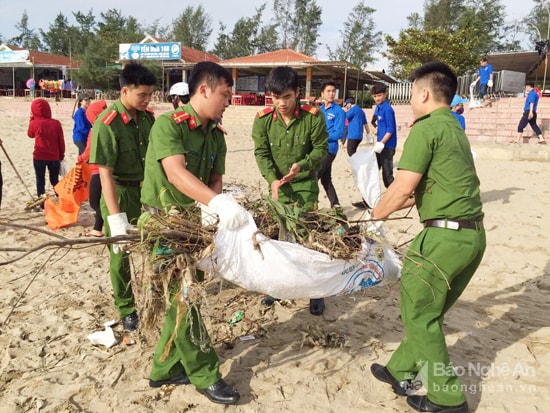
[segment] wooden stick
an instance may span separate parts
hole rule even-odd
[[[13,168],[17,176],[18,177],[32,199],[34,200],[34,196],[31,193],[21,176],[18,172],[14,164],[8,154],[5,148],[1,142],[0,145],[6,157]]]

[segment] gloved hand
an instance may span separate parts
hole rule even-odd
[[[131,226],[128,222],[127,215],[125,212],[109,215],[107,218],[110,229],[111,236],[126,235]],[[122,244],[114,243],[112,245],[112,249],[115,254],[117,254],[122,251]]]
[[[381,153],[385,146],[383,142],[378,141],[378,142],[375,143],[373,149],[375,153]]]
[[[214,211],[219,217],[219,228],[234,230],[245,224],[248,220],[248,213],[242,206],[238,204],[232,196],[228,194],[218,194],[209,202],[208,207]]]
[[[366,229],[367,234],[370,234],[374,236],[378,236],[379,237],[383,235],[382,222],[384,221],[379,220],[377,221],[371,221],[367,222]]]
[[[487,82],[488,87],[493,87],[493,80],[492,79],[488,80],[488,84]]]

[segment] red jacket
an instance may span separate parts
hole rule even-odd
[[[107,105],[105,100],[100,100],[91,104],[86,111],[86,116],[91,124],[93,125],[98,115],[106,109]],[[92,130],[90,130],[88,136],[87,140],[87,144],[85,150],[82,154],[77,157],[77,163],[81,163],[88,162],[90,154],[92,138]],[[99,172],[97,165],[93,164],[89,164],[90,168],[92,174],[98,174]]]
[[[28,129],[28,136],[35,139],[33,159],[45,161],[60,161],[64,159],[65,151],[65,146],[63,130],[61,124],[58,120],[52,119],[51,114],[51,109],[49,103],[44,99],[35,99],[31,105],[31,117]]]

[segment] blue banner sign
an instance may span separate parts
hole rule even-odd
[[[176,60],[181,59],[181,42],[171,42],[169,43],[149,43],[119,44],[119,60]]]

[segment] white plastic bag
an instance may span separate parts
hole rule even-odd
[[[236,231],[219,230],[216,236],[215,249],[212,255],[199,263],[199,268],[208,272],[218,273],[225,279],[246,289],[259,292],[283,299],[302,298],[316,298],[348,294],[383,283],[394,281],[399,278],[401,267],[400,259],[393,251],[376,242],[365,242],[357,260],[351,261],[332,259],[327,255],[293,243],[273,240],[258,232],[251,214],[248,223]]]
[[[65,160],[61,160],[60,162],[59,177],[64,177],[68,172],[67,164]]]
[[[348,159],[350,165],[352,170],[353,177],[355,184],[363,198],[371,207],[375,207],[381,196],[381,191],[378,164],[377,163],[376,155],[372,147],[365,149],[359,150]]]

